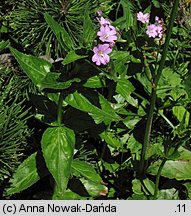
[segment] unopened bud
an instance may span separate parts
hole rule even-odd
[[[110,42],[109,45],[110,48],[113,48],[115,46],[115,42]]]
[[[100,17],[103,13],[103,11],[101,10],[97,10],[97,13]]]

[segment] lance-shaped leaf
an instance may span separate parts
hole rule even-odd
[[[128,102],[133,106],[137,107],[138,103],[138,101],[131,96],[131,94],[135,89],[131,82],[127,79],[122,77],[123,78],[118,79],[116,90],[116,92],[123,96],[126,100]]]
[[[76,193],[75,193],[72,191],[68,189],[67,189],[64,196],[64,200],[86,200],[86,197],[83,197]]]
[[[88,179],[82,178],[80,178],[80,180],[83,184],[89,195],[93,197],[99,196],[103,195],[101,196],[106,196],[108,192],[108,188],[104,185],[101,184],[97,182],[92,181]]]
[[[47,167],[54,178],[56,182],[57,192],[62,194],[65,192],[70,174],[71,170],[71,165],[73,158],[74,151],[75,137],[74,131],[64,126],[60,126],[60,127],[47,128],[43,135],[41,142],[42,148],[43,153]]]
[[[12,178],[10,181],[11,185],[6,191],[6,195],[9,195],[17,193],[22,191],[26,189],[35,183],[40,179],[38,174],[37,169],[36,161],[37,153],[34,153],[25,160],[23,162],[17,169]]]
[[[77,53],[73,50],[69,52],[64,59],[62,63],[65,65],[66,65],[80,59],[85,58],[88,56],[86,55],[81,55],[75,54]]]
[[[191,171],[190,173],[191,167],[191,151],[190,151],[185,148],[181,146],[178,151],[179,153],[179,155],[177,159],[175,160],[168,160],[163,167],[161,175],[168,178],[172,179],[174,178],[178,180],[191,180]],[[161,161],[158,161],[154,163],[148,168],[148,172],[152,174],[156,175]]]
[[[50,69],[52,65],[47,61],[43,59],[29,55],[24,54],[13,48],[10,48],[11,52],[18,62],[23,70],[32,81],[33,83],[39,87],[41,82],[44,78],[49,71],[50,73]]]
[[[57,39],[60,44],[66,51],[70,51],[70,50],[74,49],[74,47],[73,42],[68,33],[61,25],[52,18],[52,16],[51,16],[47,13],[45,13],[44,16],[45,19],[48,24],[54,33]]]
[[[94,77],[90,77],[83,86],[89,88],[100,88],[104,86],[105,84],[104,80],[100,80],[102,79],[98,76],[92,76]]]
[[[99,95],[99,98],[102,109],[101,109],[90,103],[90,101],[84,96],[76,91],[72,94],[68,95],[65,99],[66,102],[73,107],[80,110],[88,113],[94,120],[96,124],[103,122],[107,125],[113,121],[118,121],[121,119],[120,116],[117,115],[107,100],[102,97],[104,96]]]
[[[72,165],[72,171],[75,176],[80,177],[85,177],[87,179],[92,180],[90,181],[101,183],[102,179],[101,178],[97,173],[96,171],[91,164],[86,163],[88,162],[77,160],[73,160]]]
[[[113,132],[107,131],[105,131],[101,133],[100,136],[107,144],[116,149],[120,149],[118,148],[122,147],[122,143],[116,136]]]
[[[95,34],[95,28],[93,23],[92,20],[89,15],[89,11],[90,11],[88,6],[90,5],[87,4],[85,9],[84,12],[83,30],[83,37],[85,41],[86,44],[89,45],[87,44],[92,44]]]
[[[170,160],[166,162],[162,170],[161,176],[168,177],[166,178],[174,179],[174,178],[178,180],[191,180],[191,171],[190,173],[191,167],[191,162],[189,161],[174,161]],[[149,167],[148,170],[149,173],[156,175],[159,167],[159,164],[162,162],[158,161],[160,162],[156,162]]]
[[[4,49],[8,47],[9,45],[9,41],[8,40],[6,41],[0,41],[0,52]]]
[[[59,80],[60,74],[61,73],[49,72],[46,76],[42,81],[40,85],[41,87],[41,89],[50,88],[48,89],[62,90],[68,88],[72,85],[73,82],[78,82],[82,81],[78,78],[74,78],[67,81],[61,81]]]

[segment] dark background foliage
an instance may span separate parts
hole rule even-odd
[[[141,50],[146,39],[138,34],[138,29],[135,29],[133,23],[124,22],[126,15],[124,4],[119,4],[120,1],[102,1],[68,0],[58,1],[45,0],[41,1],[35,0],[20,0],[16,2],[11,0],[3,0],[0,4],[1,27],[0,34],[1,39],[5,41],[9,40],[11,46],[24,53],[31,54],[46,59],[52,63],[52,71],[62,74],[61,81],[66,81],[78,78],[81,82],[75,82],[68,88],[63,91],[64,98],[76,91],[84,96],[96,107],[101,108],[99,98],[100,94],[110,102],[120,106],[114,110],[126,121],[115,121],[107,125],[102,122],[96,125],[92,116],[73,106],[67,106],[62,120],[65,126],[74,130],[76,135],[76,150],[75,159],[91,164],[102,179],[102,186],[95,186],[95,191],[89,191],[85,180],[81,178],[74,172],[69,181],[68,188],[79,195],[81,199],[85,198],[104,199],[146,199],[150,192],[140,187],[140,180],[135,178],[135,171],[138,167],[138,163],[141,146],[143,141],[146,118],[145,114],[149,111],[147,102],[150,96],[150,89],[147,78],[142,72],[144,68],[144,57],[150,62],[154,62],[155,45],[152,40],[147,40],[148,44],[144,53],[135,50],[134,42]],[[53,180],[43,161],[40,143],[42,135],[48,125],[57,119],[57,108],[56,103],[46,97],[50,93],[55,93],[54,89],[44,89],[45,95],[41,95],[38,90],[26,76],[10,54],[9,48],[1,49],[0,64],[0,87],[1,91],[0,96],[1,105],[0,114],[0,177],[1,197],[5,188],[9,187],[9,180],[18,165],[31,154],[38,151],[38,162],[44,164],[41,179],[31,187],[18,194],[10,196],[3,196],[7,199],[49,199],[53,191]],[[155,116],[152,129],[150,153],[148,162],[148,166],[161,158],[163,147],[169,143],[175,143],[182,142],[185,148],[190,151],[189,126],[191,120],[185,120],[184,113],[190,113],[190,63],[190,35],[188,31],[191,27],[190,16],[190,5],[180,0],[179,12],[176,19],[163,76],[159,84],[162,90],[158,91]],[[62,48],[43,15],[46,11],[68,32],[78,55],[92,55],[91,51],[88,51],[83,36],[84,15],[87,9],[96,29],[97,22],[95,18],[97,9],[102,9],[105,16],[112,20],[120,31],[121,37],[127,42],[117,41],[115,49],[111,56],[118,77],[125,75],[130,76],[129,83],[133,86],[132,90],[124,89],[132,93],[130,98],[126,99],[120,90],[119,86],[112,77],[111,68],[97,68],[90,62],[90,58],[78,60],[74,63],[63,65],[62,61],[68,53]],[[131,0],[128,6],[130,16],[135,17],[137,12],[147,9],[151,10],[151,22],[154,18],[158,13],[165,23],[168,23],[172,1],[143,1]],[[160,181],[161,198],[166,196],[162,193],[171,194],[166,198],[184,199],[189,198],[190,181],[186,179],[175,179],[164,175]],[[98,75],[102,83],[92,88],[91,84],[84,86],[90,78]],[[146,180],[142,179],[147,187],[152,186],[156,176],[151,172],[147,176]],[[130,61],[124,52],[131,56]],[[92,40],[91,47],[96,42]],[[105,130],[107,133],[100,136]],[[136,36],[135,42],[132,34]]]

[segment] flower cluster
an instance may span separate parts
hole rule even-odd
[[[155,18],[155,24],[149,24],[147,27],[146,34],[150,37],[156,38],[157,37],[161,39],[163,35],[164,29],[162,23],[162,22],[157,15]],[[137,13],[137,20],[145,24],[145,23],[149,23],[149,15],[148,13],[142,14],[144,13],[141,12]]]
[[[108,54],[112,52],[112,47],[114,46],[115,42],[117,39],[117,33],[115,27],[111,25],[110,21],[109,20],[102,17],[98,18],[97,16],[97,19],[100,25],[100,29],[97,33],[97,36],[99,36],[99,40],[104,43],[102,44],[98,44],[98,46],[93,48],[94,56],[93,54],[92,61],[95,62],[98,66],[102,64],[105,65],[110,61],[110,58]]]

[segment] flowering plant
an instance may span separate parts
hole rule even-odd
[[[168,199],[180,198],[175,186],[164,191],[161,179],[161,175],[167,181],[174,178],[180,187],[190,191],[190,151],[187,147],[190,137],[190,84],[185,77],[189,77],[188,68],[189,62],[187,58],[183,58],[180,51],[175,48],[178,24],[176,17],[179,1],[175,0],[171,8],[170,20],[164,13],[160,18],[149,8],[136,1],[136,2],[121,0],[116,10],[111,9],[118,3],[111,5],[100,4],[97,13],[90,13],[88,4],[84,9],[83,20],[83,29],[79,37],[78,46],[65,28],[56,21],[49,13],[45,12],[43,16],[62,50],[62,55],[58,57],[44,58],[25,54],[10,46],[11,52],[25,73],[38,88],[38,94],[30,96],[35,108],[34,115],[36,119],[44,125],[42,132],[39,150],[30,155],[18,168],[10,181],[11,185],[4,193],[8,196],[22,191],[44,178],[53,179],[54,185],[51,189],[53,199],[92,199],[99,197],[123,199],[163,199],[168,195]],[[182,184],[185,179],[189,181]],[[26,172],[26,176],[21,175]]]

